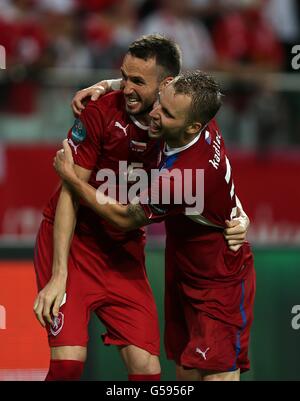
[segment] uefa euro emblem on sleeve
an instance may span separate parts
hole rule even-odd
[[[76,119],[73,126],[72,131],[72,139],[75,143],[79,143],[84,141],[86,137],[86,130],[83,124],[80,119]]]

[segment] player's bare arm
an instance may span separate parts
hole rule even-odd
[[[127,207],[127,213],[130,219],[137,227],[141,227],[147,224],[149,224],[149,221],[146,216],[143,209],[140,204],[129,204]]]
[[[85,108],[85,104],[88,99],[95,101],[100,97],[114,90],[120,89],[121,83],[121,79],[114,79],[110,80],[103,80],[87,88],[81,90],[77,92],[72,100],[71,105],[73,112],[75,116],[79,116],[84,109]]]
[[[80,197],[98,214],[122,230],[131,230],[149,224],[150,222],[145,215],[143,210],[140,205],[132,205],[125,206],[117,203],[113,200],[101,193],[85,182],[79,179],[75,171],[73,159],[71,151],[66,139],[63,143],[64,149],[58,152],[54,161],[54,166],[57,172],[60,176],[76,193]],[[229,227],[224,231],[224,235],[230,247],[233,251],[237,251],[244,242],[249,224],[249,220],[243,209],[238,209],[238,214],[233,220],[225,222]]]
[[[45,287],[40,291],[35,300],[34,305],[34,311],[39,322],[44,328],[46,323],[52,324],[52,319],[51,315],[57,316],[66,291],[66,284],[68,272],[67,270],[68,256],[71,243],[76,222],[76,215],[78,206],[78,202],[77,198],[67,185],[63,183],[56,210],[53,238],[54,240],[53,261],[52,274],[51,278]],[[90,175],[90,171],[82,168],[78,166],[74,166],[74,170],[82,180],[87,181]]]
[[[34,303],[34,310],[37,318],[41,325],[45,327],[46,322],[52,324],[51,309],[54,316],[58,313],[58,310],[66,290],[67,270],[67,257],[64,256],[71,240],[73,229],[76,219],[76,205],[68,188],[63,184],[57,206],[54,227],[54,246],[55,248],[53,256],[52,276],[47,284],[38,294]],[[66,232],[71,234],[64,239],[64,231],[63,228],[65,223]],[[61,241],[64,250],[63,252],[57,244]],[[59,218],[61,214],[63,218]]]
[[[74,168],[74,164],[71,150],[68,144],[67,139],[63,143],[64,149],[57,152],[54,162],[54,166],[57,172],[60,176],[76,194],[76,195],[84,200],[88,206],[96,212],[96,213],[121,230],[128,231],[144,226],[150,222],[145,215],[143,210],[140,205],[122,205],[111,198],[105,195],[78,177],[77,173]]]

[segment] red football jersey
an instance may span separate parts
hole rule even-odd
[[[115,195],[116,200],[119,200],[119,174],[127,175],[128,189],[132,183],[129,178],[132,171],[136,167],[148,170],[157,167],[161,151],[161,145],[159,141],[148,138],[148,127],[142,125],[133,117],[126,113],[124,97],[122,91],[114,91],[94,102],[89,102],[79,119],[75,120],[74,126],[69,131],[68,138],[75,164],[79,166],[92,171],[89,183],[96,188],[107,181],[107,177],[98,178],[97,173],[101,170],[108,169],[116,174],[116,185],[110,188]],[[77,216],[77,229],[89,234],[105,239],[121,240],[125,238],[131,238],[137,235],[143,235],[142,229],[124,233],[118,230],[97,215],[89,208],[81,203]],[[44,215],[49,219],[54,220],[56,206],[60,191],[60,187],[51,199],[44,211]],[[119,161],[123,161],[128,168],[119,172]],[[112,192],[106,192],[109,196]]]
[[[244,244],[237,253],[230,251],[224,238],[223,233],[226,219],[230,220],[235,215],[238,201],[236,197],[230,162],[226,156],[224,142],[215,121],[211,121],[198,137],[184,148],[172,149],[165,148],[161,168],[172,174],[177,168],[181,175],[174,178],[162,173],[159,182],[152,194],[162,197],[167,187],[162,185],[169,182],[170,204],[165,204],[160,197],[159,203],[153,201],[148,190],[149,201],[142,206],[148,218],[153,222],[164,219],[166,224],[167,239],[166,244],[167,252],[172,258],[180,272],[181,282],[193,287],[212,288],[231,284],[241,279],[247,274],[247,261],[252,260],[251,252],[248,244]],[[202,190],[203,202],[199,211],[191,213],[187,208],[192,206],[186,202],[187,195],[195,194],[196,186]],[[197,180],[196,170],[204,172],[204,180]],[[192,178],[189,182],[185,175],[188,171]],[[178,191],[182,188],[181,201],[178,197]],[[157,188],[160,188],[161,194],[157,195]],[[180,185],[177,180],[182,180]]]

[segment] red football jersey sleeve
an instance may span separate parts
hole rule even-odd
[[[73,126],[68,133],[68,142],[71,147],[75,164],[86,169],[91,170],[95,167],[98,158],[101,153],[101,139],[104,133],[104,120],[102,112],[92,100],[83,111],[79,118],[76,119]]]

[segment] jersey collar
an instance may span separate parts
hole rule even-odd
[[[130,115],[129,116],[133,122],[136,126],[143,130],[147,130],[147,131],[149,130],[149,126],[144,125],[139,122],[134,116]]]
[[[172,148],[165,144],[164,153],[167,156],[171,156],[178,153],[183,151],[189,148],[195,144],[199,139],[203,130],[203,128],[194,139],[186,145],[183,146],[178,148]]]

